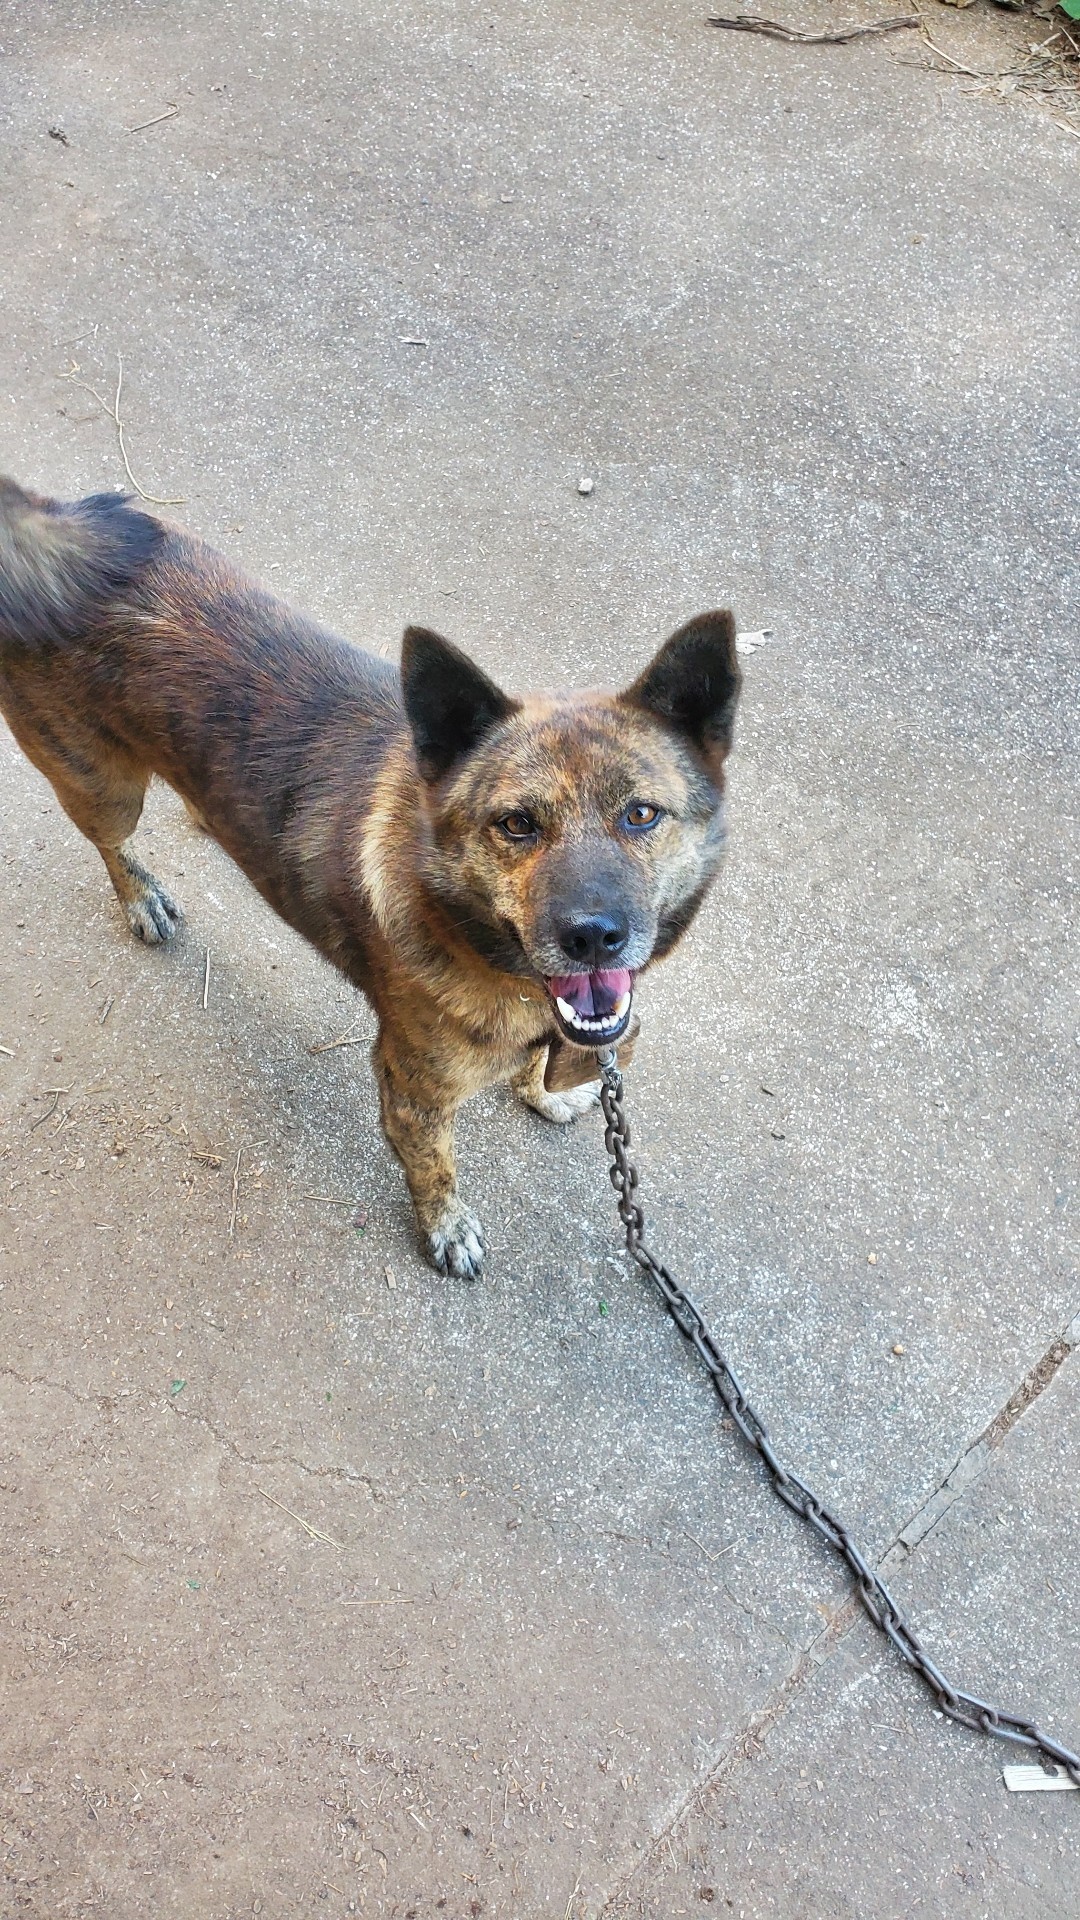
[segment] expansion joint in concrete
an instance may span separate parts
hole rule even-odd
[[[597,1920],[614,1913],[614,1903],[625,1897],[631,1886],[656,1851],[672,1838],[695,1807],[739,1765],[754,1758],[765,1745],[768,1735],[807,1683],[832,1655],[847,1633],[865,1615],[857,1598],[849,1595],[805,1649],[767,1703],[748,1717],[710,1768],[645,1842],[639,1857],[596,1909]],[[886,1578],[902,1565],[937,1526],[961,1496],[979,1480],[1003,1439],[1047,1388],[1071,1353],[1080,1347],[1080,1317],[1078,1313],[1052,1343],[976,1439],[957,1460],[936,1489],[905,1523],[877,1563],[876,1571]]]

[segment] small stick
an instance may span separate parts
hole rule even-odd
[[[418,1604],[418,1599],[414,1597],[403,1597],[401,1598],[358,1599],[356,1600],[344,1599],[339,1603],[345,1606],[371,1607]]]
[[[301,1199],[316,1203],[344,1206],[351,1206],[355,1204],[354,1199],[323,1195],[312,1192],[305,1192],[300,1195]]]
[[[311,1045],[308,1050],[310,1055],[317,1055],[338,1048],[363,1043],[365,1036],[361,1035],[355,1036],[350,1028],[344,1035],[332,1040]]]
[[[165,498],[149,494],[137,481],[132,471],[125,446],[123,425],[120,413],[120,404],[123,376],[122,356],[117,353],[118,372],[115,396],[112,405],[88,383],[78,378],[78,368],[75,364],[68,373],[58,376],[63,379],[71,380],[90,394],[111,418],[117,429],[119,448],[127,476],[135,492],[143,499],[152,504],[171,505],[184,503],[184,497]]]
[[[985,79],[997,77],[991,74],[984,74],[970,68],[957,60],[933,41],[928,34],[924,32],[924,42],[936,53],[947,60],[956,70],[970,77]]]
[[[133,134],[175,117],[180,111],[179,105],[169,102],[169,110],[149,120],[127,129],[129,134]]]
[[[15,1053],[13,1049],[4,1045],[0,1045],[0,1052],[6,1056],[14,1058],[15,1057]]]
[[[716,27],[758,33],[797,44],[831,44],[844,43],[862,36],[886,33],[907,28],[917,28],[923,24],[919,15],[897,16],[844,29],[810,32],[795,29],[755,16],[740,14],[734,17],[722,16],[709,16],[708,23]]]
[[[342,1543],[336,1542],[332,1537],[313,1526],[291,1510],[264,1489],[257,1486],[256,1490],[265,1498],[295,1521],[313,1538],[324,1542],[339,1550],[343,1550]]]
[[[110,996],[105,1002],[99,1018],[99,1024],[104,1025],[108,1017],[114,1002],[114,997]]]
[[[228,1235],[231,1240],[234,1236],[236,1225],[238,1204],[240,1167],[243,1148],[241,1147],[237,1151],[232,1180],[232,1201]]]
[[[702,1551],[710,1561],[714,1562],[734,1550],[736,1543],[732,1543],[723,1549],[713,1552],[704,1547],[703,1543],[685,1529],[683,1529],[684,1536]]]
[[[204,978],[202,996],[202,1010],[206,1012],[208,1004],[208,993],[210,973],[210,962],[211,956],[209,947],[207,948],[205,958]]]
[[[30,1130],[33,1131],[44,1124],[55,1113],[60,1095],[69,1092],[69,1087],[59,1089],[48,1089],[42,1090],[52,1095],[52,1102],[48,1109],[32,1124]]]

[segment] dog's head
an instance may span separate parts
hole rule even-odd
[[[409,628],[402,655],[403,690],[425,805],[424,880],[457,934],[495,968],[544,983],[563,1036],[581,1046],[598,1047],[627,1031],[635,975],[670,949],[690,922],[717,868],[722,851],[724,770],[740,683],[731,613],[705,613],[674,634],[635,682],[622,693],[515,699],[504,694],[465,654],[431,631]]]

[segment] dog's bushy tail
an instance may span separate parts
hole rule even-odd
[[[165,536],[164,526],[120,494],[97,494],[69,504],[37,496],[0,475],[0,646],[54,646],[85,633],[144,568]]]

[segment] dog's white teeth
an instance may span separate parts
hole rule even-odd
[[[559,1011],[565,1021],[580,1031],[594,1033],[603,1033],[621,1024],[630,1005],[631,994],[627,993],[619,997],[611,1014],[605,1017],[593,1019],[587,1019],[577,1014],[574,1008],[562,997],[556,996],[556,1003]]]

